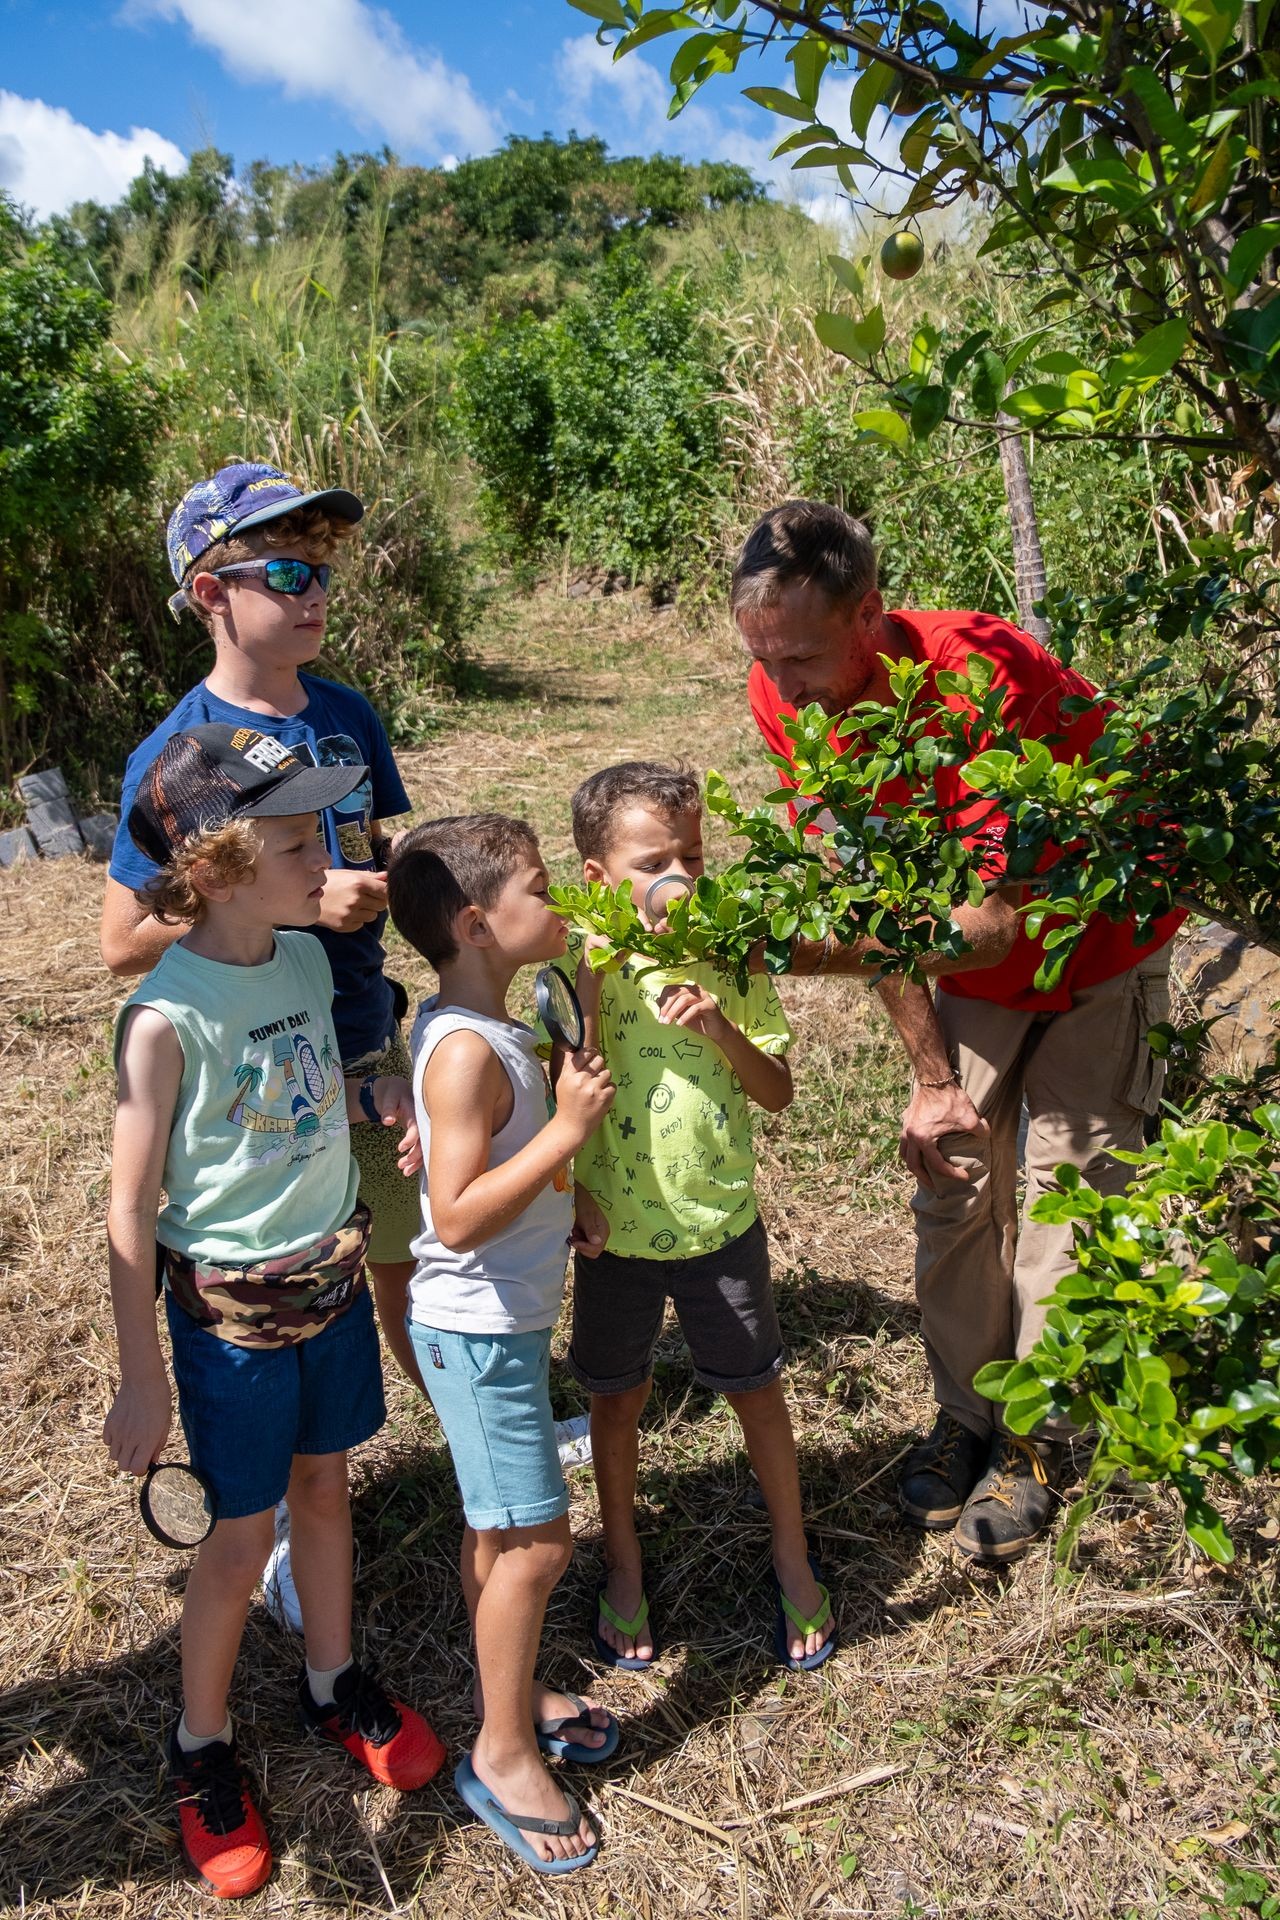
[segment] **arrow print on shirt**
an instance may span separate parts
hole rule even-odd
[[[700,1056],[704,1049],[702,1045],[689,1040],[676,1041],[671,1050],[676,1057],[682,1060],[691,1057]]]

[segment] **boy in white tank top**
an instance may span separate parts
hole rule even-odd
[[[517,971],[565,952],[566,924],[551,910],[537,841],[528,825],[498,814],[429,821],[403,836],[388,871],[389,906],[395,926],[440,974],[440,994],[421,1008],[413,1033],[413,1084],[424,1157],[409,1327],[419,1365],[450,1448],[466,1515],[461,1572],[476,1645],[478,1737],[454,1774],[460,1797],[535,1871],[562,1873],[590,1863],[599,1847],[593,1825],[545,1769],[541,1751],[584,1763],[606,1759],[618,1745],[618,1726],[606,1710],[538,1683],[534,1670],[546,1603],[572,1556],[567,1499],[547,1392],[551,1332],[560,1311],[569,1241],[590,1257],[604,1244],[575,1229],[568,1162],[597,1126],[613,1100],[614,1087],[599,1055],[579,1052],[560,1060],[555,1100],[535,1050],[535,1034],[507,1013],[506,998]]]

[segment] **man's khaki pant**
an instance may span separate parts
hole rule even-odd
[[[1044,1327],[1046,1297],[1072,1262],[1072,1228],[1038,1223],[1027,1217],[1034,1200],[1054,1186],[1055,1167],[1069,1161],[1104,1194],[1122,1191],[1133,1170],[1110,1157],[1111,1150],[1141,1147],[1145,1116],[1157,1111],[1165,1070],[1146,1042],[1147,1030],[1169,1017],[1168,944],[1126,973],[1077,993],[1070,1009],[1045,1015],[1010,1011],[992,1003],[938,992],[938,1013],[961,1084],[990,1128],[989,1140],[968,1133],[942,1137],[940,1149],[972,1177],[935,1193],[920,1185],[912,1203],[917,1229],[916,1288],[938,1406],[979,1435],[991,1431],[996,1411],[971,1385],[976,1371],[989,1361],[1025,1355]],[[1021,1221],[1018,1206],[1018,1133],[1023,1100],[1029,1113]]]

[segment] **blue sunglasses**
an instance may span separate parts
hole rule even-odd
[[[315,579],[322,591],[327,593],[332,570],[328,562],[314,565],[290,558],[270,558],[235,564],[213,570],[213,577],[223,579],[262,578],[270,591],[294,597],[304,594]],[[176,619],[189,602],[188,593],[184,589],[171,597],[168,604]]]

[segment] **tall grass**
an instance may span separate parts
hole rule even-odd
[[[426,332],[391,332],[381,317],[376,246],[368,284],[352,284],[343,249],[333,239],[287,240],[244,252],[202,291],[192,290],[182,234],[144,296],[120,312],[119,343],[176,378],[179,398],[162,472],[168,499],[229,460],[265,459],[313,487],[341,485],[357,493],[367,505],[362,538],[346,563],[331,608],[327,658],[332,667],[364,688],[397,734],[420,732],[428,711],[464,677],[463,643],[472,604],[465,569],[449,520],[457,476],[443,417],[451,347]]]

